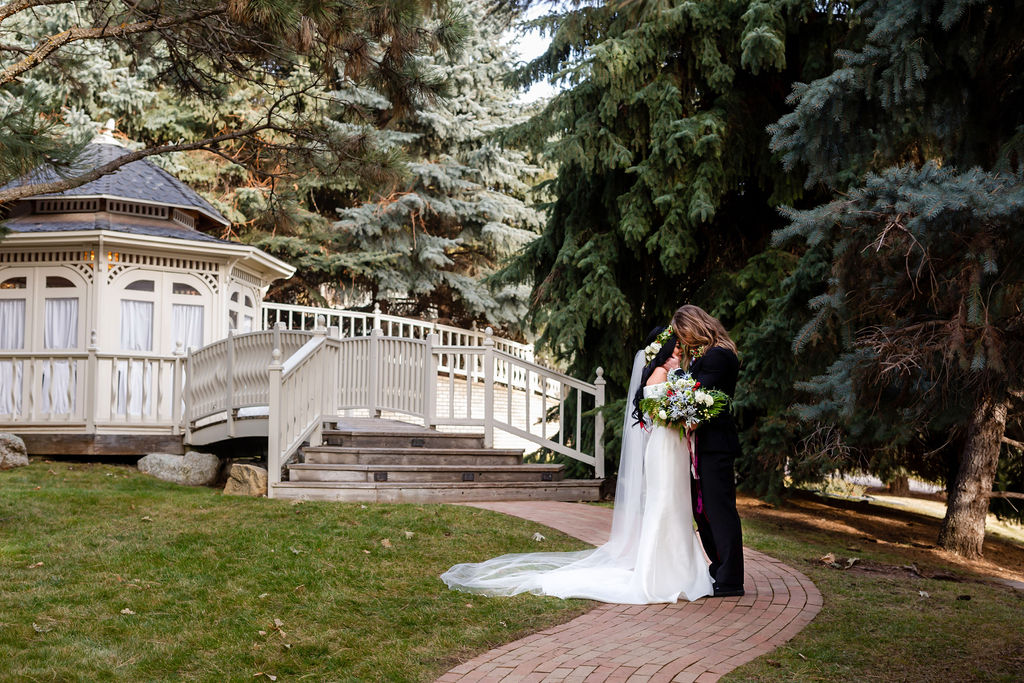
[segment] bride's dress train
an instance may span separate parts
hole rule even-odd
[[[713,594],[712,582],[698,536],[693,527],[690,492],[690,456],[686,441],[674,430],[655,426],[648,435],[630,424],[627,416],[611,538],[597,549],[575,552],[542,552],[504,555],[479,563],[455,565],[440,577],[450,588],[487,595],[511,595],[524,592],[567,598],[585,598],[612,603],[645,604],[693,600]],[[641,352],[634,361],[634,389],[643,358]]]

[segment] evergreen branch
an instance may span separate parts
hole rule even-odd
[[[200,20],[226,12],[226,5],[220,4],[211,8],[174,16],[169,16],[135,23],[101,27],[74,27],[43,39],[25,58],[0,72],[0,86],[5,85],[40,64],[56,51],[69,43],[87,40],[101,40],[111,38],[118,38],[134,34],[147,33]]]

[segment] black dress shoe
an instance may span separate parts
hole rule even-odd
[[[713,597],[726,597],[743,596],[745,593],[743,587],[721,587],[717,585],[713,587]]]

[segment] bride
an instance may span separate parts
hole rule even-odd
[[[681,598],[692,601],[713,594],[712,579],[694,525],[691,500],[690,455],[686,439],[675,429],[643,423],[637,401],[667,379],[668,372],[680,366],[681,352],[675,336],[665,328],[634,357],[629,393],[634,411],[627,404],[611,534],[607,543],[595,549],[576,552],[541,552],[505,555],[477,563],[456,565],[440,576],[451,589],[493,596],[511,595],[526,592],[563,598],[583,598],[612,603],[643,604],[674,602]]]

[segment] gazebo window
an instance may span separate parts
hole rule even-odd
[[[200,305],[172,304],[172,337],[176,348],[180,341],[184,350],[202,347],[203,341],[204,307]]]
[[[172,294],[178,295],[201,296],[201,294],[198,289],[188,284],[179,282],[174,282],[172,288]]]
[[[118,385],[116,410],[118,414],[142,415],[144,410],[148,414],[152,398],[144,391],[151,378],[151,363],[143,360],[123,360],[118,362]],[[153,341],[154,302],[122,299],[120,336],[122,351],[147,352],[152,351]],[[145,405],[143,401],[145,394]]]
[[[125,286],[126,290],[136,291],[151,292],[155,292],[155,284],[153,280],[137,280]]]
[[[25,299],[0,299],[0,351],[10,351],[23,349],[25,341]],[[15,415],[21,412],[23,362],[19,360],[0,360],[0,415]],[[4,283],[5,284],[11,280],[21,280],[23,284],[26,278],[12,278]]]
[[[47,276],[45,283],[46,288],[74,288],[76,285],[70,280],[66,278],[58,276]]]
[[[78,348],[79,299],[75,298],[46,298],[44,310],[44,348],[48,350],[65,350]],[[52,360],[48,367],[44,366],[42,380],[42,413],[68,414],[74,410],[77,385],[77,366],[66,360]]]
[[[27,286],[27,278],[24,276],[9,278],[0,283],[0,289],[25,289]]]

